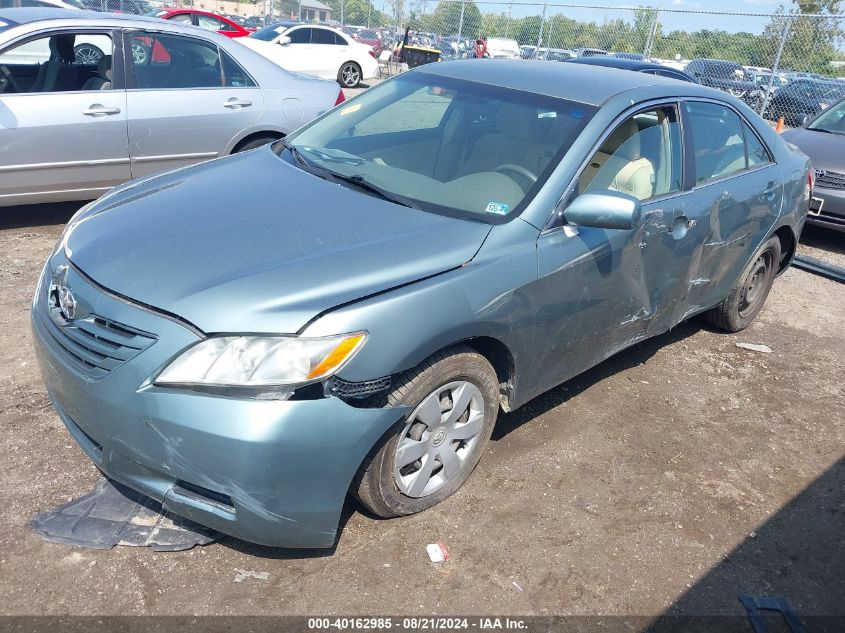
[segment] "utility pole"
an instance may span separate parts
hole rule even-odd
[[[463,34],[463,29],[465,9],[465,0],[461,0],[461,8],[459,25],[458,34],[459,38],[462,38]]]
[[[341,25],[345,25],[345,0],[341,0]]]
[[[513,3],[511,2],[509,5],[508,11],[508,15],[507,19],[506,26],[505,38],[508,38],[509,34],[509,29],[511,20],[511,16]]]
[[[543,10],[540,25],[538,38],[537,45],[538,52],[542,45],[544,24],[546,17],[547,10],[547,6],[545,3],[543,6]]]
[[[783,31],[782,29],[779,45],[774,62],[766,92],[760,108],[759,114],[762,116],[768,106],[775,76],[778,72],[783,52],[790,28],[792,16],[790,15],[785,17]]]
[[[645,58],[651,57],[650,56],[659,23],[659,10],[655,9],[652,23],[644,49],[643,54]]]

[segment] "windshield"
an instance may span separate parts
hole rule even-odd
[[[842,135],[845,135],[845,100],[843,100],[828,109],[807,127],[811,130],[822,130]]]
[[[251,34],[249,37],[265,41],[271,41],[275,39],[290,27],[276,24],[278,25],[270,25],[259,30]]]
[[[384,194],[428,211],[501,222],[501,217],[520,212],[538,191],[571,144],[593,115],[597,108],[576,102],[416,71],[399,76],[365,92],[286,139],[297,155],[284,154],[291,162],[377,187]]]

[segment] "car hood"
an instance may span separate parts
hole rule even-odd
[[[845,136],[810,130],[802,128],[798,128],[783,132],[782,136],[785,140],[795,145],[810,158],[813,168],[845,173]]]
[[[181,317],[205,332],[264,332],[295,333],[322,312],[343,304],[458,267],[474,257],[492,227],[482,222],[451,218],[400,206],[327,181],[294,167],[267,148],[164,174],[110,193],[73,219],[63,238],[66,257],[89,277],[107,289],[141,303]]]

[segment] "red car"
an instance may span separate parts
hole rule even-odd
[[[248,36],[257,29],[244,28],[231,20],[220,15],[195,9],[184,9],[175,8],[157,10],[146,14],[153,17],[189,24],[233,38]]]

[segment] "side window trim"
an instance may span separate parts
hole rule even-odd
[[[686,185],[689,171],[688,166],[688,157],[689,153],[685,139],[684,110],[681,106],[684,98],[675,97],[658,99],[647,101],[631,106],[616,117],[595,142],[556,202],[541,233],[561,228],[562,224],[562,209],[572,201],[579,179],[586,166],[605,141],[623,122],[639,113],[663,107],[671,107],[677,111],[680,130],[681,140],[681,190],[653,197],[646,201],[647,204],[666,200],[682,194],[690,190]]]
[[[710,103],[726,108],[735,114],[740,121],[743,132],[743,142],[745,146],[746,165],[745,169],[716,178],[710,179],[700,183],[695,183],[695,165],[694,142],[692,138],[692,132],[689,133],[689,153],[691,157],[692,166],[691,170],[693,185],[689,190],[695,190],[732,179],[757,170],[768,167],[774,164],[773,155],[769,147],[748,121],[745,116],[730,104],[722,101],[705,97],[687,97],[681,99],[681,108],[682,116],[688,120],[689,114],[684,104],[697,102]],[[745,127],[751,130],[767,153],[770,162],[759,164],[749,168],[748,163],[748,149],[745,143]],[[686,128],[691,130],[690,125]]]
[[[233,86],[227,85],[226,80],[227,79],[225,70],[224,55],[230,62],[230,63],[237,67],[252,84],[248,86],[239,86],[238,89],[253,89],[260,88],[260,86],[253,76],[245,70],[241,64],[236,60],[234,56],[230,54],[224,49],[218,46],[218,56],[221,72],[221,79],[224,90],[225,89],[233,88]]]

